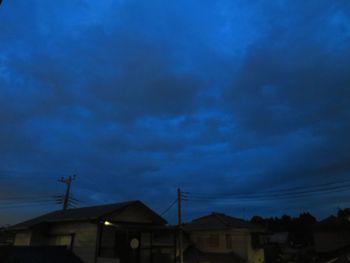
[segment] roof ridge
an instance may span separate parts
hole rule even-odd
[[[99,205],[93,206],[89,206],[64,210],[56,210],[24,221],[14,225],[10,226],[9,229],[15,229],[21,227],[27,227],[28,225],[32,225],[42,223],[46,223],[56,221],[75,220],[79,220],[91,218],[98,219],[110,213],[119,209],[124,209],[124,208],[133,204],[142,203],[142,202],[138,200],[136,201],[131,201],[119,202],[108,204]]]
[[[102,204],[98,205],[88,206],[73,208],[69,208],[66,210],[56,210],[53,212],[58,211],[66,211],[70,210],[69,211],[82,209],[89,208],[89,209],[91,208],[104,207],[116,205],[126,205],[138,202],[141,202],[138,200],[131,200],[133,201],[117,202],[105,204]]]
[[[218,213],[214,212],[211,214],[220,220],[218,221],[221,221],[224,225],[229,226],[230,226],[230,223],[225,220],[222,216],[226,216],[226,215],[222,213]]]
[[[122,204],[122,207],[118,209],[120,209],[123,210],[130,206],[132,204],[141,203],[143,203],[138,200],[134,201],[128,201],[120,203],[115,203],[118,204]],[[102,218],[111,214],[115,212],[117,209],[112,210],[114,211],[110,211],[106,213],[99,216],[99,218]],[[113,206],[113,204],[111,204],[109,205]],[[108,204],[106,205],[107,207],[108,205]]]

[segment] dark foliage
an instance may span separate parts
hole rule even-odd
[[[309,213],[305,212],[294,218],[288,215],[284,215],[281,217],[269,218],[265,219],[258,216],[254,216],[251,220],[251,222],[257,224],[265,226],[269,231],[274,232],[289,232],[289,241],[292,247],[304,247],[309,245],[313,243],[312,232],[312,226],[316,224],[317,222],[316,218]]]
[[[350,217],[350,208],[347,208],[343,209],[339,209],[337,213],[337,215],[339,218],[346,217]]]

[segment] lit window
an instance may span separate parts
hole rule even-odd
[[[54,235],[50,236],[48,242],[50,246],[65,246],[68,248],[72,248],[73,244],[73,234],[69,234],[71,235]]]

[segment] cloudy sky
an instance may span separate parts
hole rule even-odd
[[[165,1],[161,0],[65,0],[57,1],[35,0],[4,0],[0,8],[0,224],[7,224],[60,208],[50,203],[42,203],[36,200],[62,194],[66,187],[57,181],[61,176],[77,175],[72,187],[73,195],[85,205],[140,199],[160,213],[174,201],[178,187],[187,192],[213,194],[251,193],[249,200],[194,200],[183,203],[185,220],[213,211],[225,212],[235,216],[248,218],[256,213],[266,216],[288,213],[294,215],[307,210],[320,217],[336,212],[336,208],[349,206],[350,191],[324,192],[308,196],[284,198],[259,198],[259,193],[306,188],[312,191],[319,185],[333,185],[335,190],[347,183],[350,172],[350,2],[346,0],[278,0],[274,1],[190,0]],[[175,207],[164,215],[171,223],[176,217]]]

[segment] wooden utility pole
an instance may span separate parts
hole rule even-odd
[[[182,224],[182,199],[181,190],[179,189],[177,190],[178,202],[178,219],[179,237],[179,256],[180,262],[178,263],[183,263],[183,241]]]
[[[74,177],[70,176],[66,179],[63,178],[63,177],[58,181],[64,183],[65,183],[67,187],[66,190],[65,195],[63,201],[63,210],[66,210],[68,207],[70,198],[70,194],[71,184],[74,179],[75,181],[75,175],[72,176]]]

